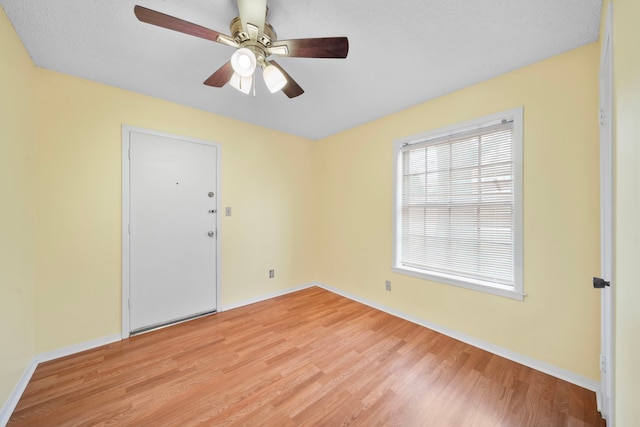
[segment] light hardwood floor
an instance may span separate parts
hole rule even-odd
[[[319,288],[310,289],[137,336],[127,340],[39,365],[7,426],[82,426],[105,425],[161,426],[220,425],[257,426],[347,425],[442,426],[605,426],[596,409],[594,393]]]

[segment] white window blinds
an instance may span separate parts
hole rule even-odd
[[[401,184],[399,230],[399,268],[404,267],[512,288],[514,284],[515,224],[513,129],[513,121],[502,120],[470,131],[401,145],[400,174]]]

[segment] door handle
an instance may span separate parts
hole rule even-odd
[[[214,231],[210,231],[207,233],[209,237],[213,237],[215,234],[215,232]]]
[[[593,277],[593,287],[597,289],[601,289],[607,287],[605,286],[610,286],[610,282],[604,280],[604,279],[597,277]]]

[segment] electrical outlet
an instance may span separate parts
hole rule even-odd
[[[272,270],[269,270],[269,278],[274,278],[275,274],[274,269],[270,269]]]
[[[388,280],[386,280],[385,283],[385,290],[387,291],[391,291],[391,282]]]

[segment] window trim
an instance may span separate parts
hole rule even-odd
[[[523,282],[523,106],[421,133],[396,140],[393,145],[393,246],[393,263],[391,268],[392,272],[435,282],[442,283],[522,301],[525,297]],[[513,120],[512,152],[514,163],[514,287],[503,285],[404,266],[400,264],[401,254],[400,250],[402,227],[401,216],[402,204],[402,147],[406,144],[413,144],[458,134],[485,127],[500,120]]]

